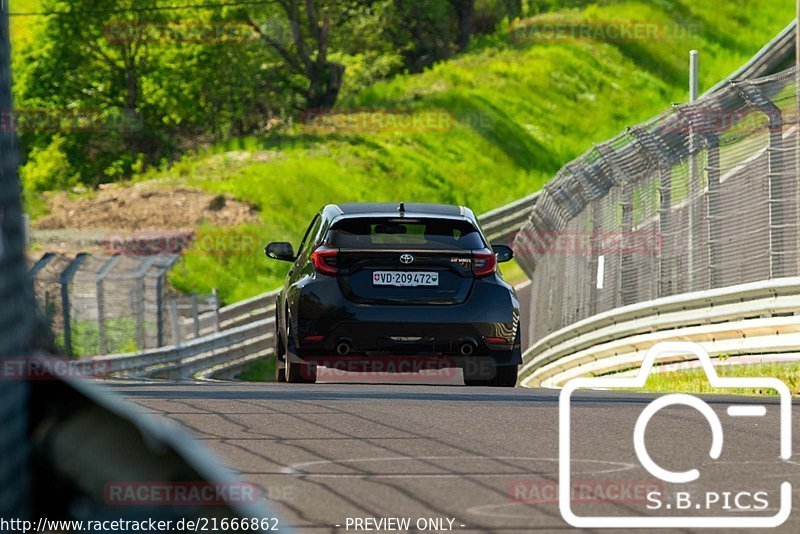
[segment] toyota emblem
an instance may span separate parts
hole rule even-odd
[[[400,262],[404,264],[410,264],[414,262],[414,257],[410,254],[404,254],[400,256]]]

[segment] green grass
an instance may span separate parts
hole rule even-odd
[[[107,318],[105,323],[108,354],[132,353],[145,348],[137,346],[136,322],[133,318]],[[81,357],[96,356],[99,352],[100,343],[99,326],[95,320],[72,320],[72,349],[71,354],[75,357]],[[63,332],[61,332],[56,339],[57,345],[66,353]],[[148,321],[145,325],[145,332],[151,333],[156,330],[156,325]]]
[[[275,379],[275,358],[267,358],[259,359],[249,364],[245,370],[238,378],[239,380],[253,382],[273,382]]]
[[[33,36],[37,23],[38,17],[25,16],[25,17],[16,16],[10,18],[10,27],[12,43],[19,43],[24,40],[27,41]],[[41,5],[41,0],[10,0],[10,11],[13,13],[33,12],[38,11]]]
[[[702,369],[689,369],[673,372],[652,372],[642,390],[652,392],[671,392],[756,395],[777,395],[776,391],[770,388],[762,389],[720,389],[711,387]],[[794,396],[800,396],[800,363],[760,363],[756,364],[745,364],[715,367],[719,377],[774,377],[779,379],[787,385]]]
[[[449,118],[444,127],[374,128],[365,114],[336,118],[317,129],[296,125],[269,137],[240,139],[193,154],[167,168],[137,176],[134,180],[157,180],[166,185],[188,185],[214,193],[226,193],[259,207],[262,224],[229,230],[200,228],[200,237],[225,233],[243,244],[243,235],[255,236],[259,244],[251,249],[200,251],[186,256],[171,275],[171,283],[180,290],[208,292],[216,286],[225,302],[233,302],[275,288],[284,278],[288,264],[265,260],[259,246],[274,240],[289,240],[297,244],[313,214],[325,203],[348,201],[425,201],[467,204],[479,214],[537,190],[565,164],[596,143],[687,98],[689,49],[701,50],[701,85],[704,90],[736,69],[793,18],[793,5],[769,0],[738,2],[660,0],[651,2],[623,1],[564,11],[552,16],[571,21],[634,20],[661,23],[672,37],[680,24],[692,31],[666,40],[613,43],[582,41],[523,42],[510,38],[508,30],[476,40],[469,52],[416,75],[405,75],[377,84],[339,104],[340,111],[378,109]]]

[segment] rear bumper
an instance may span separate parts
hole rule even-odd
[[[336,349],[343,343],[349,344],[348,358],[358,357],[372,361],[418,355],[451,357],[455,366],[462,366],[471,361],[485,360],[496,365],[519,365],[522,359],[517,340],[519,306],[513,288],[496,278],[476,281],[468,298],[462,304],[448,305],[382,305],[356,303],[345,299],[334,278],[323,278],[306,285],[300,291],[292,317],[295,351],[289,357],[297,363],[318,363],[322,361],[333,361],[344,355]],[[464,343],[472,346],[470,353],[465,355],[462,350]]]

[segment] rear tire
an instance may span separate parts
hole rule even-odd
[[[515,387],[517,382],[519,366],[514,365],[508,366],[499,366],[495,367],[491,376],[487,376],[487,373],[472,377],[467,375],[465,378],[465,385],[471,387]]]
[[[492,385],[495,387],[516,387],[518,378],[519,366],[510,366],[496,367],[496,374]]]
[[[279,324],[276,317],[275,335],[275,347],[274,351],[275,355],[275,382],[286,382],[285,363],[285,355],[286,353],[281,334]]]
[[[290,361],[289,354],[296,354],[294,347],[294,340],[290,328],[287,332],[287,347],[285,359],[285,381],[289,383],[315,383],[316,379],[316,366],[314,365],[293,363]]]

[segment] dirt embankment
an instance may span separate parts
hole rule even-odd
[[[49,200],[50,213],[33,224],[34,230],[73,230],[77,231],[98,230],[130,231],[157,230],[191,230],[204,223],[227,227],[247,223],[257,223],[260,217],[253,206],[227,197],[184,188],[169,188],[143,183],[128,187],[107,187],[96,192],[92,197],[80,198],[71,198],[65,193],[54,194]]]

